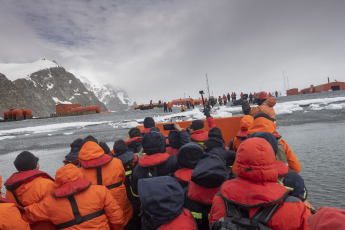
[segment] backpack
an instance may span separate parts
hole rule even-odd
[[[271,230],[267,225],[279,207],[286,199],[289,195],[284,195],[282,202],[277,203],[273,205],[259,208],[252,218],[249,217],[249,208],[247,207],[231,203],[230,201],[226,200],[222,197],[224,199],[227,217],[223,217],[219,220],[211,224],[211,230],[245,230],[243,229],[252,230]]]

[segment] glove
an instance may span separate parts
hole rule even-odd
[[[209,110],[205,110],[204,113],[204,114],[207,118],[210,117],[211,117],[210,112]]]

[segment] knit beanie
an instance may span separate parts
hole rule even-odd
[[[128,149],[127,143],[123,140],[118,140],[116,141],[115,142],[113,148],[115,155],[119,155],[127,151]]]
[[[199,130],[204,128],[204,122],[201,120],[193,120],[190,127],[194,130],[194,131]]]
[[[14,165],[18,171],[24,171],[31,170],[35,169],[39,160],[40,159],[31,153],[32,152],[27,151],[23,151],[17,156],[14,162]]]
[[[216,138],[220,139],[224,141],[223,138],[221,130],[217,127],[213,127],[210,131],[209,129],[208,137],[211,138],[213,137]]]
[[[110,154],[111,151],[108,145],[104,142],[99,142],[99,146],[103,149],[106,154]]]
[[[153,118],[151,117],[146,117],[144,120],[144,127],[146,128],[150,128],[155,126],[155,122]]]

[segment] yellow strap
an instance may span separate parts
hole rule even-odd
[[[191,213],[195,219],[202,219],[202,213],[195,212],[191,212]]]
[[[125,171],[125,174],[126,176],[132,174],[132,170],[127,170],[129,171]]]
[[[130,189],[133,196],[139,198],[139,195],[135,194],[133,191],[132,186],[130,186]]]

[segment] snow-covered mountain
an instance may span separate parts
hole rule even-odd
[[[80,104],[83,106],[100,105],[103,111],[108,111],[107,107],[90,91],[85,87],[83,83],[72,74],[66,71],[63,67],[59,66],[54,62],[49,61],[45,59],[42,59],[34,63],[18,64],[0,64],[0,114],[9,109],[22,108],[20,109],[29,108],[33,111],[34,116],[48,116],[56,111],[55,106],[58,104]],[[9,79],[6,77],[10,75]]]
[[[83,83],[89,91],[93,92],[99,100],[105,104],[109,110],[114,111],[128,111],[128,110],[133,108],[136,104],[132,99],[130,99],[126,91],[122,89],[116,89],[112,86],[110,84],[106,84],[104,85],[96,81],[91,81],[84,77],[79,77],[79,78]]]

